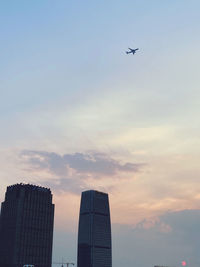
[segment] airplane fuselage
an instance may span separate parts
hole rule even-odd
[[[128,54],[132,53],[134,55],[135,54],[138,49],[139,51],[139,48],[135,49],[133,49],[129,48],[129,51],[126,51],[127,55]]]

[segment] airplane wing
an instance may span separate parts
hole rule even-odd
[[[131,48],[127,48],[132,51],[134,49]]]

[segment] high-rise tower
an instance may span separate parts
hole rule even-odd
[[[52,255],[53,228],[54,214],[54,204],[52,204],[52,195],[50,189],[42,187],[26,184],[15,184],[17,185],[8,186],[6,191],[5,200],[2,204],[0,218],[0,267],[21,267],[26,264],[31,264],[37,267],[51,267]]]
[[[80,212],[79,220],[78,243],[78,267],[111,267],[112,265],[111,235],[111,227],[110,218],[109,203],[108,194],[92,190],[81,193],[82,194]]]

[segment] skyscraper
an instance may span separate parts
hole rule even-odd
[[[111,227],[110,218],[109,203],[108,194],[92,190],[82,192],[81,203],[79,220],[78,243],[78,267],[111,267],[112,265],[111,235]]]
[[[6,191],[5,200],[2,204],[0,218],[0,267],[21,267],[25,264],[31,264],[37,267],[51,267],[52,253],[53,230],[54,212],[54,204],[52,204],[52,195],[50,189],[42,187],[26,184],[15,184],[17,185],[8,186]]]

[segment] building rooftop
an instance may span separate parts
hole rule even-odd
[[[35,189],[35,191],[46,192],[51,193],[51,192],[50,188],[46,188],[41,186],[37,186],[32,184],[18,183],[20,184],[15,184],[7,187],[7,191],[9,192],[16,189],[24,188],[28,190],[34,191]]]

